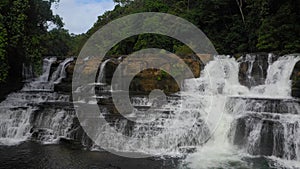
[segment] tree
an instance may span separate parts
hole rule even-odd
[[[259,33],[257,47],[260,50],[273,51],[279,53],[288,53],[299,52],[300,42],[299,38],[300,34],[300,26],[299,24],[300,18],[296,2],[297,1],[288,0],[286,1],[274,2],[268,5],[268,10],[271,14],[264,18],[260,27],[259,26],[258,35]]]
[[[71,51],[71,43],[73,39],[72,38],[68,31],[62,28],[55,28],[47,33],[44,37],[43,40],[44,43],[42,44],[44,48],[43,55],[48,56],[68,56],[70,51]]]
[[[4,18],[0,13],[0,83],[5,81],[8,75],[8,66],[6,54],[6,49],[5,51],[7,44],[7,33],[5,28],[3,24],[3,20]]]
[[[57,0],[43,1],[45,0],[2,0],[0,4],[0,18],[1,22],[0,27],[0,58],[1,62],[0,71],[0,81],[4,81],[8,74],[10,78],[17,79],[21,78],[22,72],[22,66],[24,62],[32,63],[35,68],[38,69],[41,67],[42,56],[43,52],[43,48],[41,44],[43,38],[48,32],[48,22],[52,22],[62,28],[62,23],[61,19],[57,16],[53,15],[51,8],[51,3],[57,3]]]
[[[129,1],[115,0],[116,3],[120,3],[114,9],[98,17],[97,21],[94,25],[81,40],[79,49],[90,36],[100,28],[109,22],[113,20],[129,14],[140,12],[160,12],[169,13],[186,19],[194,24],[204,32],[212,42],[219,53],[228,54],[255,52],[275,52],[283,54],[295,52],[299,52],[299,45],[300,16],[298,8],[300,1],[290,0],[283,1],[275,0],[221,0],[139,0]],[[149,47],[160,47],[172,52],[176,51],[175,46],[178,50],[188,51],[177,47],[183,44],[178,44],[175,40],[169,39],[162,36],[145,34],[123,40],[122,42],[114,46],[109,54],[126,54]]]

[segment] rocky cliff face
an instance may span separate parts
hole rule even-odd
[[[291,77],[292,81],[292,96],[295,97],[299,98],[300,96],[300,62],[298,62],[295,66],[293,73]]]
[[[74,61],[69,64],[66,69],[66,78],[62,79],[61,83],[57,84],[54,85],[54,90],[57,92],[70,95],[72,94],[72,79],[75,65],[76,61],[75,59]],[[57,61],[57,62],[56,64],[55,62],[53,67],[55,68],[55,64],[59,65],[58,64],[62,61]]]
[[[149,69],[139,72],[141,73],[136,74],[130,85],[130,91],[135,92],[143,93],[147,93],[153,90],[158,88],[163,90],[167,93],[172,93],[176,92],[180,90],[180,86],[176,82],[172,76],[167,73],[173,71],[173,74],[180,76],[181,75],[186,75],[182,71],[179,63],[173,64],[172,63],[172,67],[166,67],[169,70],[163,71],[156,69]],[[110,84],[115,71],[125,56],[117,57],[116,56],[111,58],[106,64],[104,68],[104,78],[106,83]],[[60,84],[56,85],[55,88],[57,91],[70,92],[71,88],[70,82],[72,81],[72,76],[74,69],[75,65],[75,61],[69,65],[66,71],[67,73],[67,78],[63,80]],[[91,74],[98,71],[99,76],[99,65],[95,65],[97,58],[89,58],[89,60],[83,61],[77,61],[82,63],[82,73],[87,76]],[[189,67],[193,73],[194,77],[200,77],[201,63],[199,58],[186,57],[182,59]],[[123,69],[130,70],[138,69],[146,64],[151,64],[148,62],[155,62],[155,60],[148,60],[146,61],[142,59],[134,62],[125,63],[126,67]],[[124,76],[130,76],[128,74]],[[185,78],[191,78],[190,76]]]
[[[275,56],[274,55],[270,55],[267,53],[253,53],[251,54],[247,54],[242,56],[238,59],[240,63],[239,80],[241,84],[248,87],[253,86],[261,85],[264,84],[266,78],[268,66],[272,63],[275,58]]]
[[[239,57],[238,60],[240,63],[239,80],[241,84],[249,87],[251,87],[247,85],[255,86],[263,84],[265,80],[268,69],[268,65],[273,63],[278,57],[278,56],[267,54],[269,53],[253,53]],[[172,93],[176,92],[180,90],[180,86],[176,82],[173,77],[168,74],[167,72],[155,69],[149,69],[139,72],[141,73],[136,74],[130,85],[130,91],[134,92],[143,93],[147,93],[155,89],[161,89],[167,93]],[[115,71],[119,65],[126,56],[113,56],[106,64],[104,68],[105,72],[104,78],[106,83],[110,84]],[[67,74],[67,78],[63,79],[62,83],[55,85],[55,90],[60,92],[64,92],[71,93],[72,89],[71,85],[73,72],[74,70],[76,59],[73,63],[68,66],[66,70]],[[184,62],[189,66],[195,77],[199,77],[201,70],[204,66],[198,57],[192,56],[188,56],[183,58]],[[292,83],[292,97],[300,97],[300,63],[297,63],[294,69],[293,73],[291,77]],[[91,58],[86,61],[81,61],[83,66],[83,73],[86,75],[90,75],[93,71],[98,71],[99,67],[96,63],[97,58]],[[139,60],[131,63],[124,64],[127,65],[126,69],[136,69],[147,63],[147,62],[143,60]],[[183,74],[180,70],[179,65],[174,64],[174,67],[179,69],[170,69],[166,71],[172,71],[178,74]]]

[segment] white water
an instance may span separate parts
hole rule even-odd
[[[246,60],[249,64],[247,72],[247,77],[250,81],[250,83],[253,83],[253,79],[252,75],[253,65],[255,61],[256,57],[256,55],[248,55],[250,54],[246,55]]]
[[[185,92],[189,93],[194,92],[203,92],[207,95],[211,95],[224,94],[232,95],[237,94],[237,95],[247,93],[248,89],[244,86],[240,85],[238,78],[239,65],[234,58],[229,58],[229,56],[225,56],[216,56],[214,60],[208,63],[202,73],[200,78],[194,79],[185,80],[184,88]]]
[[[275,104],[276,108],[271,109],[258,101],[253,100],[249,103],[237,99],[237,100],[227,103],[229,106],[219,110],[220,114],[222,112],[223,116],[219,123],[218,128],[213,134],[212,139],[206,144],[197,148],[197,153],[189,154],[183,164],[189,168],[197,169],[206,168],[235,168],[228,164],[233,163],[239,163],[239,166],[249,167],[246,163],[241,160],[245,153],[255,154],[258,153],[260,144],[261,137],[263,124],[264,114],[272,120],[279,119],[279,123],[283,124],[283,133],[277,128],[273,128],[274,136],[274,140],[273,155],[279,152],[278,145],[281,142],[275,142],[275,139],[278,134],[282,133],[284,138],[283,156],[285,160],[282,159],[277,162],[274,157],[270,157],[277,167],[297,168],[300,167],[299,162],[293,162],[289,160],[295,159],[300,160],[298,156],[300,153],[300,133],[298,133],[299,129],[300,120],[299,116],[292,117],[285,115],[275,115],[271,118],[271,114],[262,112],[262,114],[256,114],[255,116],[263,120],[253,119],[249,118],[246,122],[246,131],[250,131],[246,141],[243,149],[237,150],[236,145],[235,147],[232,140],[235,131],[231,130],[237,127],[234,120],[248,115],[246,113],[250,107],[254,110],[276,110],[281,107]],[[291,56],[285,56],[280,58],[272,64],[271,63],[270,58],[268,61],[270,65],[269,65],[267,77],[264,85],[253,87],[249,93],[245,92],[238,92],[243,97],[249,97],[262,98],[266,97],[271,98],[275,98],[290,97],[291,87],[290,76],[295,65],[300,59],[299,57]],[[231,85],[227,85],[229,87],[222,95],[227,96],[231,94],[237,95],[233,92],[227,92],[233,90],[237,90],[236,86],[240,86],[236,81],[234,75],[231,79]],[[249,75],[253,67],[253,58],[248,58],[249,64],[247,75]],[[300,108],[296,106],[298,108],[289,107],[288,113],[296,112],[298,115]],[[214,103],[214,106],[219,107],[219,101]],[[205,69],[209,68],[211,63],[209,63],[205,68]],[[233,65],[231,70],[236,70]],[[226,80],[224,85],[221,86],[226,86]]]
[[[61,62],[57,69],[52,75],[51,78],[51,83],[52,81],[55,85],[56,84],[60,83],[62,79],[66,77],[66,70],[67,66],[75,59],[72,57],[70,58],[65,59],[62,63]]]
[[[30,129],[30,121],[29,123],[31,113],[35,110],[33,107],[29,107],[23,110],[21,109],[17,111],[15,110],[11,110],[2,108],[0,111],[1,116],[0,121],[0,132],[1,130],[0,144],[12,145],[22,141],[26,141],[29,136],[28,132]]]
[[[238,151],[233,145],[231,140],[233,136],[232,133],[230,133],[232,126],[231,126],[234,120],[234,116],[227,111],[225,106],[227,99],[226,95],[238,95],[247,93],[248,89],[245,87],[240,85],[238,79],[238,75],[239,67],[237,63],[234,58],[227,58],[223,56],[218,56],[212,61],[207,64],[200,78],[196,79],[198,85],[203,86],[203,84],[198,82],[209,83],[204,85],[204,95],[213,95],[212,99],[207,111],[211,120],[207,121],[211,127],[211,139],[205,144],[198,147],[196,152],[188,155],[184,163],[189,168],[201,169],[222,167],[226,168],[230,168],[230,162],[242,163],[240,156],[238,155]],[[196,87],[192,92],[203,91],[200,87]],[[192,90],[189,84],[188,85],[188,91]],[[186,82],[189,83],[193,80],[187,80]],[[192,86],[196,86],[194,83]]]
[[[100,133],[97,141],[102,147],[122,152],[135,152],[156,155],[160,155],[181,156],[191,149],[198,149],[195,153],[188,154],[183,166],[190,168],[232,168],[233,163],[237,166],[244,168],[250,167],[243,159],[248,154],[254,154],[259,153],[263,131],[263,120],[267,120],[263,115],[270,117],[270,113],[279,113],[276,111],[283,111],[289,113],[298,113],[300,108],[293,104],[283,103],[279,106],[271,100],[271,104],[267,106],[263,103],[252,98],[278,98],[280,101],[283,95],[275,96],[265,96],[265,92],[256,93],[244,86],[240,85],[238,77],[239,69],[239,63],[234,59],[227,56],[216,56],[214,60],[208,63],[202,73],[200,78],[186,80],[184,86],[184,91],[177,94],[181,98],[178,100],[171,98],[165,106],[153,111],[163,114],[160,118],[154,122],[146,124],[142,123],[138,123],[134,125],[130,136],[134,138],[143,138],[143,142],[135,140],[130,142],[123,140],[121,136],[112,134],[108,132]],[[278,76],[284,76],[277,79],[280,80],[289,78],[296,62],[298,61],[298,57],[289,57],[286,59],[280,59],[274,63],[269,59],[270,66],[267,77],[268,78],[274,77],[273,71],[280,69],[283,73],[279,73]],[[242,147],[236,146],[233,139],[236,137],[237,119],[248,116],[250,114],[262,119],[260,120],[254,120],[250,118],[245,124],[246,128],[249,132],[244,141]],[[153,104],[144,97],[132,98],[132,104],[137,107],[131,115],[136,118],[140,112],[139,107],[151,106]],[[292,139],[286,142],[284,153],[292,152],[291,149],[297,141],[295,132]],[[126,125],[128,125],[126,120],[121,120],[115,127],[120,132],[126,133]],[[283,85],[290,90],[290,83],[280,83],[276,80],[272,83],[267,83],[267,79],[265,85],[266,89],[274,83],[278,89]],[[278,135],[282,132],[277,128],[273,128],[274,135]],[[275,145],[272,153],[275,154],[280,149]],[[243,98],[254,99],[250,102],[245,102]],[[289,66],[279,67],[284,63],[290,63]],[[268,120],[278,120],[278,116],[275,116]],[[235,100],[231,100],[231,96],[240,97]],[[151,140],[150,138],[157,134],[160,135]],[[249,59],[251,66],[253,66],[254,61]],[[281,117],[280,123],[284,124],[283,117]],[[264,114],[263,110],[271,111]],[[249,76],[252,68],[248,69]],[[170,113],[164,114],[165,111],[169,111]],[[295,156],[293,154],[284,156]],[[274,144],[279,144],[275,140]]]
[[[49,80],[49,76],[51,68],[52,63],[53,63],[58,59],[54,57],[53,57],[51,58],[47,59],[49,58],[44,59],[43,64],[43,74],[39,77],[38,81],[45,82],[47,82]]]
[[[75,115],[74,111],[68,111],[61,109],[57,109],[51,110],[52,109],[48,110],[48,113],[41,113],[37,115],[34,125],[37,129],[34,130],[37,132],[37,136],[35,136],[37,140],[43,142],[44,144],[57,143],[57,140],[58,142],[60,138],[69,138],[70,136],[70,132],[73,121]]]
[[[105,60],[105,61],[101,63],[99,71],[98,79],[97,82],[100,83],[106,83],[105,74],[105,68],[106,64],[111,60],[109,59]]]
[[[247,165],[243,160],[244,155],[257,153],[262,143],[261,139],[264,129],[263,120],[277,121],[272,130],[273,134],[277,136],[283,133],[283,159],[277,161],[274,156],[280,153],[279,145],[274,146],[269,158],[274,160],[281,166],[288,166],[291,162],[294,167],[297,163],[293,160],[300,160],[300,136],[299,127],[300,121],[298,116],[300,108],[293,103],[278,103],[270,98],[282,101],[281,97],[290,98],[290,83],[289,78],[295,64],[300,58],[289,56],[283,57],[273,63],[269,61],[270,66],[265,84],[251,89],[241,85],[238,78],[239,64],[236,60],[227,56],[216,56],[214,60],[207,64],[200,78],[185,80],[184,91],[176,94],[180,99],[169,98],[167,104],[154,110],[156,114],[161,114],[160,118],[150,123],[138,123],[132,127],[131,138],[142,138],[142,142],[136,140],[129,142],[118,135],[114,135],[108,132],[99,133],[98,141],[103,147],[123,152],[135,152],[156,155],[182,156],[190,149],[196,149],[195,153],[188,154],[183,165],[189,168],[233,168],[232,163],[238,164],[238,166],[247,167]],[[47,87],[57,80],[50,82],[44,80],[49,79],[52,59],[46,59],[43,75],[35,81],[26,85],[22,91],[12,94],[1,104],[0,117],[0,143],[5,144],[10,144],[29,139],[31,134],[29,130],[34,126],[34,130],[37,134],[37,139],[45,143],[53,143],[62,137],[69,138],[75,112],[67,110],[65,105],[59,108],[53,108],[56,104],[68,101],[68,97],[53,93],[53,88]],[[246,119],[245,127],[248,132],[243,138],[241,147],[233,143],[238,129],[237,119]],[[154,103],[142,97],[132,98],[135,109],[134,116],[138,116],[142,109]],[[30,120],[39,104],[52,102],[56,103],[46,106],[45,110],[35,116],[34,124],[30,124]],[[115,126],[119,131],[125,133],[128,125],[126,120],[121,120]],[[105,75],[106,60],[100,67],[98,82],[104,82],[101,80]],[[55,72],[63,77],[65,68],[69,61],[65,61]],[[34,92],[39,91],[35,94],[25,93],[27,91]],[[256,99],[268,97],[269,98],[261,101]],[[102,113],[110,113],[105,108]],[[82,136],[82,141],[86,141],[86,136]],[[233,100],[232,95],[240,97]],[[280,144],[273,139],[274,144]],[[250,101],[242,99],[247,97]],[[279,114],[283,112],[288,114]]]
[[[22,87],[22,91],[52,91],[53,89],[53,85],[52,83],[48,83],[49,78],[52,64],[58,59],[54,57],[51,58],[45,58],[43,61],[43,71],[41,76],[33,80],[29,83],[25,83],[23,89]]]
[[[230,155],[235,158],[232,154],[236,151],[226,138],[233,118],[230,114],[224,112],[224,108],[226,101],[226,94],[239,94],[248,92],[247,88],[239,84],[238,77],[238,73],[239,69],[238,64],[234,59],[226,56],[218,56],[205,67],[200,79],[194,79],[186,80],[184,85],[185,90],[178,94],[181,98],[178,100],[170,99],[167,104],[154,110],[156,114],[161,114],[160,118],[150,123],[138,123],[133,126],[131,138],[144,138],[141,140],[134,140],[129,142],[123,139],[121,135],[115,135],[110,132],[103,132],[99,133],[97,142],[104,148],[111,149],[122,152],[137,152],[146,154],[180,156],[184,152],[194,148],[199,145],[218,145],[220,143],[226,143],[210,150],[209,146],[204,150],[211,153],[211,160],[216,160],[212,158],[214,153],[212,150],[218,150],[224,152],[223,156],[226,157]],[[138,107],[151,106],[152,103],[144,97],[142,98],[132,98],[133,105],[137,107],[131,115],[137,117],[142,114]],[[127,120],[123,120],[116,127],[121,133],[126,131]],[[212,137],[213,142],[204,143]],[[223,125],[217,128],[217,124]],[[214,133],[218,133],[216,138]],[[105,127],[110,128],[110,126]]]
[[[8,95],[6,99],[0,103],[0,144],[9,145],[14,145],[31,138],[33,130],[43,130],[49,132],[38,136],[40,141],[47,142],[54,142],[59,137],[67,136],[66,132],[73,122],[74,114],[68,112],[63,109],[57,110],[54,106],[50,107],[53,109],[46,112],[38,114],[34,112],[40,112],[40,106],[46,102],[51,103],[55,102],[56,103],[69,101],[69,96],[56,93],[53,90],[53,83],[49,81],[51,67],[52,63],[56,61],[56,58],[44,58],[43,74],[34,80],[25,84],[22,90]],[[63,63],[68,63],[72,59],[68,59]],[[57,79],[63,78],[62,76]],[[60,75],[64,75],[62,72]],[[35,118],[39,120],[34,120]]]
[[[256,55],[247,54],[244,61],[242,62],[246,62],[248,65],[248,69],[246,73],[247,79],[248,82],[250,86],[256,84],[255,80],[252,73],[253,71],[253,69],[254,63],[256,59]]]
[[[292,55],[287,55],[289,56],[285,56],[281,57],[276,61],[269,66],[266,79],[264,85],[257,86],[252,88],[251,91],[251,95],[261,95],[265,97],[272,97],[270,98],[279,97],[290,97],[291,95],[291,82],[290,77],[294,67],[296,63],[300,60],[300,56],[296,57]]]
[[[230,114],[224,113],[220,122],[211,139],[207,144],[198,147],[196,152],[188,155],[184,162],[189,168],[197,169],[218,168],[234,168],[229,163],[240,163],[243,167],[243,161],[241,160],[242,156],[239,151],[232,143],[230,139],[231,135],[230,134],[231,125],[234,119]]]

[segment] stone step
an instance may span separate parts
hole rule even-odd
[[[239,112],[234,112],[232,113],[239,114],[244,114],[242,113],[248,111],[257,112],[265,112],[283,114],[300,114],[300,102],[298,99],[288,98],[251,98],[235,97],[231,97],[227,103],[226,102],[226,107],[229,111],[234,109],[238,111]],[[240,106],[237,109],[236,106]]]

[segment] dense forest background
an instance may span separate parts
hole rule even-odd
[[[63,22],[61,17],[52,14],[51,5],[55,4],[59,5],[59,0],[1,0],[0,5],[0,83],[5,83],[12,80],[16,81],[21,79],[23,64],[32,64],[36,71],[41,70],[41,66],[42,58],[49,56],[77,56],[82,46],[91,35],[104,25],[113,20],[129,14],[141,12],[160,12],[169,13],[186,19],[200,28],[208,37],[213,43],[219,53],[228,54],[237,54],[257,52],[272,52],[280,54],[300,52],[300,17],[299,13],[300,5],[300,0],[113,0],[116,4],[114,10],[105,12],[104,14],[98,17],[98,20],[90,30],[83,34],[77,35],[71,34],[63,28]],[[190,49],[174,39],[165,36],[146,34],[141,34],[124,40],[110,50],[109,55],[115,55],[128,54],[144,48],[155,47],[162,48],[174,53],[184,55],[192,52]],[[50,25],[55,29],[49,30]]]

